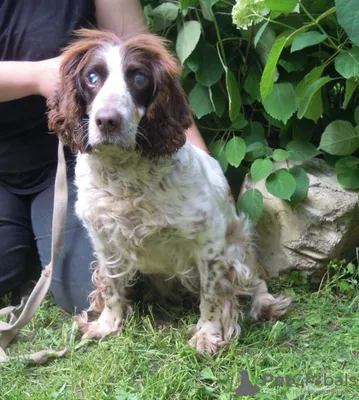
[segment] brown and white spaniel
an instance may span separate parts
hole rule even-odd
[[[122,41],[111,33],[94,30],[80,30],[77,38],[64,52],[59,90],[49,102],[49,128],[58,134],[63,142],[77,152],[76,181],[78,192],[76,212],[89,232],[99,264],[94,274],[95,289],[90,309],[100,312],[98,319],[90,322],[85,312],[82,316],[81,325],[85,338],[98,338],[120,334],[131,309],[125,289],[134,284],[139,275],[148,277],[154,287],[164,296],[171,296],[186,291],[197,294],[200,300],[200,317],[189,343],[200,351],[212,353],[238,333],[239,296],[246,295],[253,297],[250,314],[256,319],[277,319],[286,313],[291,298],[283,296],[276,298],[269,294],[265,282],[259,275],[249,224],[243,215],[238,215],[228,195],[228,184],[217,161],[186,140],[186,131],[194,120],[179,79],[181,68],[175,56],[168,51],[164,40],[152,34],[141,35]]]

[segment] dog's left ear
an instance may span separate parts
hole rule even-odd
[[[136,37],[129,41],[135,47],[146,55],[151,62],[151,68],[154,81],[154,89],[153,96],[147,109],[145,115],[140,122],[139,129],[142,134],[137,139],[139,147],[142,151],[150,156],[170,156],[183,146],[186,140],[186,132],[193,123],[193,118],[186,94],[183,88],[180,80],[181,70],[181,65],[175,56],[166,49],[167,43],[164,39],[154,35],[149,34]]]
[[[185,93],[178,78],[172,78],[166,77],[169,79],[163,79],[159,86],[158,91],[154,99],[148,108],[145,116],[141,122],[139,127],[143,127],[146,137],[142,139],[141,148],[151,155],[156,156],[170,156],[182,147],[186,140],[186,132],[193,122],[192,114],[189,107]]]

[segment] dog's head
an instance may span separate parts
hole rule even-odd
[[[166,40],[151,34],[139,35],[122,42],[117,36],[108,32],[93,30],[80,30],[77,34],[78,38],[64,51],[58,90],[54,96],[48,100],[49,129],[60,135],[62,142],[73,150],[82,152],[103,145],[116,145],[126,149],[138,149],[150,156],[171,155],[185,143],[185,133],[192,123],[192,115],[184,92],[179,79],[181,70],[178,60],[166,49]]]

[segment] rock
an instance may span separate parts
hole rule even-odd
[[[268,273],[270,277],[294,270],[305,270],[311,272],[323,272],[329,261],[335,258],[340,259],[348,257],[359,244],[359,216],[358,193],[343,189],[337,181],[335,171],[324,160],[316,159],[306,162],[276,163],[275,169],[286,167],[299,166],[307,172],[310,184],[307,198],[293,209],[288,203],[273,196],[266,190],[264,180],[254,183],[248,174],[242,188],[242,193],[249,189],[256,188],[262,192],[264,199],[264,209],[263,214],[257,226],[257,241],[259,260]]]

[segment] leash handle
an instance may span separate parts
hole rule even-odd
[[[0,315],[6,315],[10,316],[10,323],[0,322],[0,362],[10,361],[5,352],[6,348],[16,335],[19,329],[25,326],[32,318],[49,290],[52,278],[53,271],[61,251],[65,232],[68,197],[68,190],[66,170],[66,162],[64,154],[63,143],[59,140],[58,151],[58,161],[55,181],[54,196],[54,204],[52,222],[51,261],[42,271],[41,276],[34,288],[29,297],[22,298],[21,303],[18,307],[10,307],[0,310]],[[22,357],[32,359],[30,355]]]

